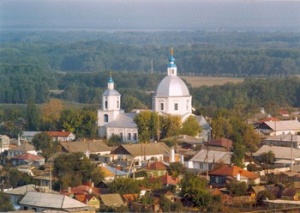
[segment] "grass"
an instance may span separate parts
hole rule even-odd
[[[179,76],[187,82],[193,87],[209,86],[222,85],[228,83],[242,83],[244,80],[244,78],[226,77],[216,77],[198,76]]]

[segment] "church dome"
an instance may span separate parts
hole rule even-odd
[[[168,75],[161,81],[157,88],[156,93],[156,97],[167,97],[174,96],[172,97],[185,96],[190,96],[189,91],[185,83],[177,76]]]

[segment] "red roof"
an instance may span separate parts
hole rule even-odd
[[[232,144],[233,144],[232,140],[225,138],[218,138],[220,139],[216,139],[209,142],[208,145],[216,145],[228,148],[228,149],[232,148]]]
[[[33,161],[40,160],[44,159],[44,158],[38,155],[34,155],[29,153],[24,153],[26,154],[17,155],[19,156],[12,157],[12,159],[24,160],[28,160]]]
[[[252,179],[256,179],[258,176],[254,173],[243,169],[239,167],[235,166],[224,165],[224,166],[220,168],[210,172],[209,174],[211,175],[222,176],[231,176],[236,177],[239,173],[240,175],[241,176],[246,177]]]
[[[162,162],[161,161],[158,161],[154,162],[149,165],[148,164],[148,169],[155,170],[167,170],[167,166]]]
[[[177,178],[175,178],[167,174],[164,175],[157,178],[161,181],[162,184],[167,185],[177,185],[179,183],[179,179]]]
[[[275,117],[268,117],[266,118],[265,118],[259,121],[258,123],[262,123],[268,121],[279,121],[281,120]]]
[[[54,137],[68,137],[71,133],[72,132],[58,131],[48,131],[46,132],[49,136]]]
[[[95,187],[91,187],[86,185],[79,185],[79,186],[72,188],[66,189],[62,191],[61,190],[61,194],[67,195],[74,194],[80,195],[81,193],[81,195],[86,194],[84,195],[93,194],[91,193],[96,194],[100,194],[100,189]]]

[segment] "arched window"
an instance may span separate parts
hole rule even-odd
[[[109,120],[108,115],[106,114],[104,114],[104,122],[108,122]]]
[[[163,111],[164,109],[164,104],[162,102],[160,105],[161,110]]]
[[[119,99],[117,102],[117,108],[121,107],[119,106],[120,104],[119,103]]]
[[[109,108],[108,107],[108,101],[106,99],[105,104],[105,109]]]
[[[175,103],[174,106],[174,110],[176,110],[177,112],[178,108],[178,103]]]

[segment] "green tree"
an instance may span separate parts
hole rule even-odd
[[[10,197],[6,194],[2,192],[0,192],[0,211],[3,212],[13,211],[14,209],[12,203],[11,205]]]
[[[227,184],[227,188],[231,194],[236,195],[234,196],[239,196],[246,195],[247,193],[248,186],[247,185],[245,182],[231,181],[231,182]]]
[[[45,132],[40,132],[42,133],[37,133],[33,138],[31,142],[35,147],[37,150],[41,150],[42,152],[43,158],[44,156],[47,160],[52,155],[57,152],[59,151],[59,144],[57,141],[53,141],[51,137]]]
[[[174,136],[179,135],[181,131],[181,127],[182,125],[181,121],[181,117],[176,115],[172,115],[168,114],[170,115],[164,115],[161,120],[162,126],[161,136],[162,138]]]
[[[150,141],[151,135],[151,113],[153,112],[146,110],[148,111],[142,111],[137,115],[135,116],[134,121],[137,125],[138,127],[139,141],[143,142],[147,142]]]
[[[271,192],[267,190],[265,190],[258,192],[258,194],[256,196],[256,201],[258,205],[263,205],[263,201],[267,199],[272,200],[276,199],[275,198],[274,194]]]
[[[57,157],[54,161],[54,167],[53,174],[58,177],[59,181],[61,184],[62,188],[65,188],[69,186],[75,186],[84,182],[91,180],[96,184],[98,184],[103,178],[103,174],[100,168],[98,167],[94,164],[82,153],[71,153],[69,154],[62,154]]]
[[[8,180],[11,186],[14,188],[25,185],[33,183],[29,175],[21,172],[16,169],[9,169],[8,172],[9,176]]]
[[[40,120],[40,115],[38,110],[34,102],[32,101],[28,101],[27,103],[27,107],[26,111],[27,115],[26,117],[27,119],[27,130],[34,131],[35,131],[39,130]]]
[[[194,116],[189,116],[182,124],[181,134],[187,135],[194,136],[198,135],[201,131],[202,130],[199,124]]]
[[[186,172],[186,168],[182,163],[178,162],[173,162],[175,163],[170,163],[170,164],[167,168],[168,174],[174,177],[178,177],[179,175],[187,173]]]
[[[126,178],[117,178],[119,179],[115,179],[109,186],[110,191],[111,191],[114,193],[120,193],[121,195],[126,194],[137,194],[140,192],[139,181],[135,180],[136,179]]]
[[[259,157],[261,162],[267,164],[273,164],[275,160],[275,154],[271,151],[267,152],[265,152],[260,155]]]

